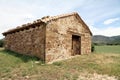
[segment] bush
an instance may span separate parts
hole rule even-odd
[[[0,41],[0,47],[3,47],[4,43],[2,39]]]
[[[93,43],[91,46],[91,52],[94,52],[95,51],[95,47]]]

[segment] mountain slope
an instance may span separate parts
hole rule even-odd
[[[92,42],[96,44],[120,44],[120,34],[119,36],[115,36],[109,37],[101,35],[94,35],[92,38]]]

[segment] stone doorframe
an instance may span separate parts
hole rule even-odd
[[[71,55],[73,56],[82,54],[81,53],[81,36],[77,35],[72,35],[72,39],[70,40],[72,40],[71,47],[72,52]]]

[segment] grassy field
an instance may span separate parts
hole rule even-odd
[[[106,45],[102,46],[95,46],[95,52],[98,53],[120,53],[120,45],[115,45],[111,46]]]
[[[16,80],[77,80],[79,76],[80,75],[84,73],[88,73],[93,74],[93,73],[102,74],[102,75],[106,74],[110,76],[115,76],[119,78],[120,80],[120,54],[112,53],[111,51],[109,54],[99,53],[101,54],[92,53],[88,55],[83,55],[77,56],[71,59],[66,60],[58,62],[54,62],[53,64],[43,64],[41,61],[34,57],[30,57],[18,54],[11,51],[7,51],[3,49],[0,48],[0,80],[9,80],[7,79]],[[98,48],[95,50],[100,50],[99,48],[103,47],[102,46],[98,47],[99,46],[95,47]],[[108,50],[109,52],[109,49]]]

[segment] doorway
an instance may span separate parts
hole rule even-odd
[[[76,35],[72,35],[72,56],[79,55],[81,54],[81,37]]]

